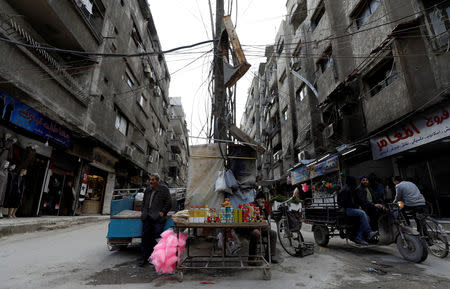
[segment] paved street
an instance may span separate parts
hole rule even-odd
[[[189,272],[185,274],[183,283],[178,282],[175,275],[157,275],[151,267],[142,268],[136,267],[136,261],[139,256],[139,250],[132,250],[109,252],[106,247],[105,237],[108,223],[103,221],[95,224],[79,225],[66,229],[14,235],[0,239],[0,260],[4,267],[0,271],[1,288],[126,288],[147,288],[152,287],[175,288],[197,288],[201,287],[222,288],[275,288],[363,288],[450,288],[450,280],[447,276],[450,271],[450,257],[443,260],[430,256],[424,264],[417,265],[403,261],[394,247],[365,250],[350,247],[340,240],[331,240],[329,248],[317,248],[314,255],[303,258],[292,258],[281,252],[281,264],[272,266],[272,281],[263,281],[261,271]],[[390,266],[384,269],[387,273],[383,275],[366,272],[368,267],[375,267],[373,262]],[[305,232],[306,239],[312,240],[312,233]],[[216,283],[208,285],[200,284],[204,281],[210,281]]]

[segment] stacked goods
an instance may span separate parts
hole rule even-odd
[[[239,205],[238,209],[233,209],[228,198],[222,203],[220,209],[204,207],[191,207],[188,212],[188,221],[191,223],[249,223],[264,222],[264,216],[261,212],[259,207],[252,203],[241,205]]]

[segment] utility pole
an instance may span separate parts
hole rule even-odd
[[[212,111],[214,120],[213,127],[213,138],[223,140],[228,139],[226,120],[226,115],[227,111],[226,104],[226,94],[224,80],[224,69],[222,56],[224,52],[220,42],[222,29],[222,19],[224,15],[224,0],[216,0],[216,26],[214,48],[214,95]]]

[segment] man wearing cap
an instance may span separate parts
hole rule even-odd
[[[371,228],[374,230],[378,230],[378,209],[383,208],[376,193],[371,189],[368,177],[364,175],[359,177],[360,184],[357,189],[358,196],[361,207],[366,213],[369,216]]]
[[[255,255],[257,250],[257,246],[261,233],[260,229],[254,229],[251,233],[249,243],[249,256]],[[265,205],[265,197],[264,192],[260,191],[256,194],[254,204],[259,207],[260,211],[264,216],[265,220],[268,220],[269,213],[268,212]],[[270,240],[271,262],[275,264],[280,262],[276,258],[276,249],[277,233],[273,230],[269,230]],[[250,262],[249,265],[259,265],[254,262]],[[263,234],[267,234],[267,229],[263,230]],[[249,257],[249,261],[253,260],[255,258]],[[268,261],[268,255],[266,251],[266,258]]]

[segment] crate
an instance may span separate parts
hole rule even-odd
[[[143,203],[143,201],[134,201],[134,205],[133,210],[136,211],[141,211]]]

